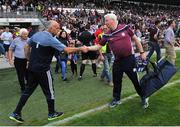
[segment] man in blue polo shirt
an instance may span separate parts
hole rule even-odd
[[[72,47],[67,47],[57,40],[54,36],[59,32],[60,28],[59,24],[55,21],[50,21],[48,22],[47,27],[47,31],[38,32],[32,36],[25,47],[25,52],[26,56],[29,60],[28,73],[28,79],[27,86],[21,97],[17,106],[13,113],[11,114],[9,118],[19,123],[23,123],[24,120],[22,119],[21,115],[21,111],[28,99],[32,94],[39,84],[40,84],[41,87],[46,98],[48,106],[48,120],[53,120],[58,118],[63,115],[63,112],[56,112],[54,107],[55,107],[54,87],[52,83],[52,78],[50,70],[50,66],[55,50],[56,49],[60,51],[64,50],[65,52],[69,53],[79,51],[83,51],[86,49],[83,47],[78,48]]]

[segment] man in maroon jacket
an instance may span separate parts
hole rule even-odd
[[[122,81],[123,73],[125,72],[132,82],[138,94],[141,98],[142,106],[145,108],[147,108],[149,104],[148,103],[148,99],[142,96],[142,90],[140,86],[136,70],[135,69],[136,64],[134,54],[132,43],[133,42],[135,43],[139,50],[141,58],[145,60],[146,59],[146,55],[143,49],[141,44],[136,36],[131,29],[127,25],[123,24],[118,25],[117,15],[113,14],[107,14],[103,17],[105,17],[105,23],[110,30],[109,30],[107,34],[105,34],[98,45],[91,46],[87,47],[88,52],[89,51],[93,51],[98,50],[108,42],[111,49],[115,57],[115,60],[113,64],[113,85],[114,83],[113,92],[113,99],[111,103],[109,105],[110,107],[114,107],[120,104],[121,103],[120,98],[121,93]]]

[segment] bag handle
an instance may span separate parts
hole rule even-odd
[[[153,62],[150,60],[148,60],[148,63],[145,67],[146,72],[148,75],[149,71],[149,66],[148,68],[149,63],[152,65],[153,69],[154,72],[157,73],[159,69],[158,68],[155,62]]]

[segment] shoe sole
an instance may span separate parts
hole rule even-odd
[[[108,86],[113,87],[115,85],[109,84],[108,85]]]
[[[48,121],[51,121],[59,118],[64,115],[64,113],[59,116],[54,118],[48,118]]]
[[[149,98],[146,99],[146,103],[147,104],[143,105],[143,109],[147,109],[149,106]]]
[[[149,103],[147,102],[144,106],[143,104],[143,109],[147,109],[149,107]]]
[[[113,108],[123,103],[121,102],[117,103],[116,105],[112,106],[109,105],[110,108]]]
[[[18,120],[11,116],[8,118],[18,123],[22,123],[21,124],[24,122]]]
[[[147,106],[143,106],[143,109],[147,109],[149,106],[148,104]]]

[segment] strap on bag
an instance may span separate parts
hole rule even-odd
[[[159,68],[157,67],[156,63],[152,62],[153,61],[148,60],[148,64],[145,66],[145,70],[148,75],[149,73],[149,71],[150,69],[148,65],[149,65],[149,62],[151,64],[153,68],[153,72],[155,72],[157,74],[159,72]]]

